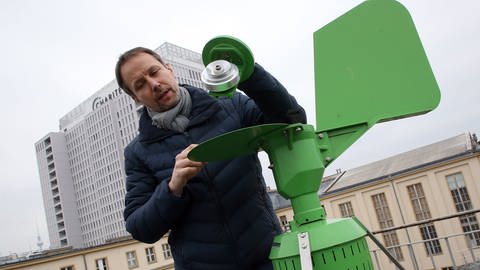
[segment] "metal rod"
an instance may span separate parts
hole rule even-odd
[[[352,217],[352,218],[359,226],[363,228],[363,229],[374,243],[378,246],[393,263],[401,270],[405,270],[405,268],[399,263],[395,257],[391,255],[389,251],[385,248],[381,242],[377,239],[375,237],[356,217]]]
[[[397,192],[397,191],[393,182],[392,180],[390,183],[398,206],[402,205],[401,204],[398,197]],[[416,261],[417,261],[415,253],[411,253],[410,255],[412,259],[415,270],[419,270],[417,264],[416,266]],[[398,207],[399,212],[403,223],[404,225],[406,222],[403,213],[402,208],[404,207]],[[408,242],[410,243],[412,242],[408,228],[405,228],[405,232],[407,237]]]
[[[414,252],[413,249],[412,244],[408,244],[408,248],[412,262],[414,266],[414,268],[415,270],[419,270],[418,264],[416,258],[416,256],[414,256]]]
[[[469,250],[471,254],[472,259],[472,263],[476,261],[475,254],[474,256],[473,246],[471,242],[471,240],[468,234],[466,236]],[[472,236],[474,240],[475,238],[475,237],[472,232]]]
[[[434,270],[437,270],[437,268],[435,264],[434,257],[431,245],[428,244],[432,242],[427,242],[426,245],[427,243],[427,248],[428,252],[427,257],[429,254],[432,264]]]
[[[374,255],[377,265],[378,269],[381,269],[378,257],[376,250],[373,251]]]
[[[432,219],[427,219],[420,222],[417,222],[405,225],[398,226],[394,227],[390,227],[390,228],[372,232],[372,234],[384,233],[387,232],[405,228],[421,225],[447,219],[463,216],[475,213],[480,212],[480,209],[475,209],[473,210],[472,210],[461,212],[454,214],[440,217]]]
[[[457,270],[457,268],[455,260],[452,252],[450,243],[448,237],[445,238],[447,246],[447,247],[449,254],[451,260],[453,265],[454,270]]]

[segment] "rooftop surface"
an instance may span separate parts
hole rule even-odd
[[[345,172],[330,188],[321,190],[321,193],[330,193],[342,190],[373,181],[388,178],[405,172],[414,170],[440,162],[480,150],[479,144],[474,134],[465,133],[440,141],[402,153],[371,163],[345,171]]]

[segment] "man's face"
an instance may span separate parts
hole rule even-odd
[[[133,56],[122,65],[120,72],[126,86],[133,92],[134,98],[136,101],[148,107],[152,110],[158,112],[166,111],[176,105],[178,101],[178,95],[179,87],[174,75],[173,71],[170,65],[164,65],[161,63],[151,55],[146,53],[141,52]]]

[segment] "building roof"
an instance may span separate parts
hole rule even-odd
[[[391,177],[437,163],[455,158],[466,154],[475,152],[480,150],[480,147],[475,134],[465,133],[434,143],[384,159],[362,166],[348,170],[329,188],[321,190],[321,194],[332,193],[336,192],[375,181]]]
[[[291,206],[290,200],[288,200],[283,197],[279,194],[277,190],[273,189],[269,189],[268,192],[268,194],[272,203],[273,209],[275,209],[275,210],[284,208],[289,207]]]
[[[115,245],[126,245],[136,241],[130,236],[124,236],[107,240],[106,243],[99,245],[82,248],[74,248],[71,246],[64,247],[45,250],[39,251],[18,256],[15,254],[3,257],[0,257],[0,270],[8,266],[30,262],[35,262],[45,260],[54,260],[60,256],[75,256],[79,254],[84,254],[92,252],[99,250],[106,249],[110,248]]]

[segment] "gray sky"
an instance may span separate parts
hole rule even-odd
[[[48,239],[34,148],[34,143],[49,132],[58,130],[58,119],[114,78],[113,68],[119,53],[135,46],[156,47],[166,41],[200,52],[207,41],[217,35],[226,34],[238,37],[250,46],[257,60],[281,81],[307,110],[310,124],[314,124],[313,32],[361,2],[356,0],[294,1],[281,1],[275,0],[230,2],[213,0],[199,1],[159,1],[139,0],[135,1],[119,0],[112,1],[19,0],[2,2],[0,6],[0,48],[1,58],[0,77],[2,96],[5,102],[1,107],[0,167],[2,174],[0,181],[0,255],[36,249],[37,229],[48,248]],[[480,16],[480,3],[476,0],[405,0],[400,2],[410,11],[441,90],[442,98],[439,107],[434,111],[422,116],[380,124],[371,129],[329,167],[325,175],[335,172],[336,168],[349,169],[421,146],[466,132],[479,132],[480,66]]]

